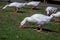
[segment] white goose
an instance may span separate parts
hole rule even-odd
[[[51,7],[49,6],[45,9],[47,13],[47,15],[51,15],[52,13],[56,13],[57,12],[57,8],[55,7]]]
[[[4,9],[8,7],[14,7],[15,8],[15,12],[17,12],[19,8],[20,8],[26,5],[28,3],[22,3],[14,2],[9,4],[8,4],[3,7],[2,9]]]
[[[52,18],[53,18],[53,14],[49,16],[48,16],[41,14],[35,14],[30,17],[23,18],[25,19],[21,22],[20,27],[20,28],[27,22],[32,22],[38,24],[37,31],[40,32],[42,31],[42,25],[49,23]]]
[[[57,13],[53,14],[55,18],[56,16],[55,21],[56,22],[60,23],[60,12],[55,12]]]
[[[36,8],[39,4],[41,2],[36,1],[32,1],[27,3],[28,6],[32,6],[32,8]]]
[[[55,12],[57,13],[53,14],[55,17],[60,17],[60,12]]]

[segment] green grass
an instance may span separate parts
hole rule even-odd
[[[44,13],[45,12],[44,9],[37,10],[33,10],[29,9],[29,6],[28,8],[26,7],[21,9],[22,12],[23,10],[23,13],[19,12],[21,13],[14,13],[13,10],[15,9],[11,8],[7,8],[3,11],[1,10],[4,5],[8,3],[2,2],[0,2],[0,11],[1,9],[0,14],[0,40],[60,40],[60,24],[56,24],[55,22],[51,22],[46,25],[42,28],[46,29],[44,30],[40,33],[37,32],[32,29],[34,28],[22,28],[20,29],[18,25],[25,17],[30,16],[33,14],[38,13]],[[37,25],[29,23],[28,23],[24,26],[29,27],[35,27]]]

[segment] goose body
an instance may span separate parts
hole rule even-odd
[[[38,6],[40,2],[34,1],[30,1],[32,2],[27,3],[27,5]]]
[[[4,9],[8,7],[12,7],[16,8],[17,11],[19,7],[20,8],[23,7],[27,4],[26,3],[22,3],[14,2],[6,5],[1,9]]]
[[[47,15],[51,15],[52,13],[56,13],[57,9],[56,7],[51,7],[49,5],[46,9]]]
[[[21,22],[23,26],[25,24],[24,20],[30,22],[36,22],[38,24],[42,24],[40,25],[48,23],[53,16],[48,16],[41,14],[35,14],[30,17],[27,17]]]
[[[42,14],[35,14],[29,17],[23,18],[25,19],[21,22],[20,27],[22,26],[27,22],[32,22],[38,24],[39,26],[49,23],[50,21],[53,17],[51,14],[51,16],[47,16]]]
[[[40,2],[36,1],[30,1],[32,2],[28,2],[27,5],[27,6],[31,6],[31,9],[36,8],[38,7],[36,6],[38,6]]]

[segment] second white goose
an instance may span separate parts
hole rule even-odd
[[[52,18],[53,18],[53,13],[51,16],[47,16],[42,14],[35,14],[29,17],[24,18],[24,19],[21,23],[19,27],[21,28],[26,22],[32,22],[38,24],[37,31],[40,32],[42,31],[42,25],[49,23]]]

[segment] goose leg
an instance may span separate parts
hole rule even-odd
[[[19,9],[17,8],[15,8],[15,12],[16,14]]]
[[[37,6],[33,6],[32,9],[37,9],[38,7]]]
[[[38,26],[37,28],[37,32],[41,32],[42,30],[42,26]]]
[[[35,7],[33,6],[32,6],[31,10]]]
[[[34,6],[34,8],[37,8],[37,6]]]

